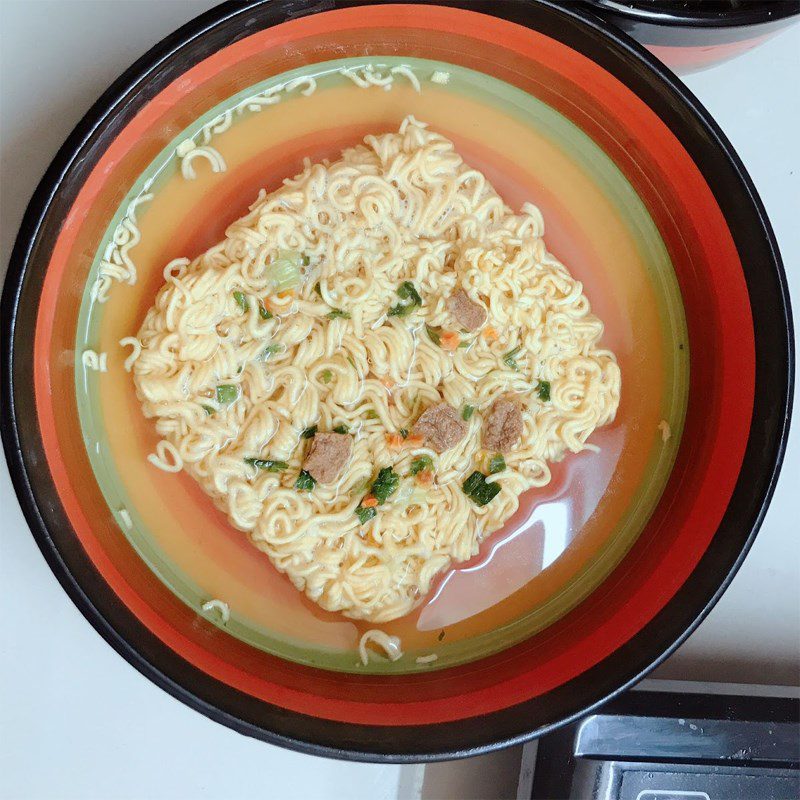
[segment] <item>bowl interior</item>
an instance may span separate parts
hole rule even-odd
[[[43,272],[25,291],[40,296],[30,378],[37,402],[29,423],[48,467],[37,490],[50,501],[42,513],[67,572],[90,600],[96,625],[157,682],[231,725],[274,740],[362,752],[433,752],[510,738],[569,715],[648,665],[672,640],[649,634],[647,648],[589,681],[661,614],[709,548],[731,498],[745,451],[754,401],[755,343],[748,289],[730,227],[697,161],[649,104],[612,72],[636,79],[638,61],[594,26],[548,6],[500,2],[494,10],[520,22],[439,6],[370,6],[316,14],[269,27],[283,17],[271,3],[213,18],[204,34],[171,50],[165,65],[132,80],[103,127],[84,136],[85,160],[60,182],[62,213],[39,231]],[[367,132],[390,130],[410,111],[453,138],[467,160],[485,171],[513,207],[531,198],[544,212],[548,244],[582,282],[623,363],[623,403],[617,423],[600,433],[606,457],[573,460],[530,512],[548,505],[567,522],[526,521],[525,534],[490,540],[475,564],[461,565],[439,589],[457,593],[426,623],[425,610],[396,625],[417,652],[430,652],[446,629],[440,669],[358,672],[351,656],[356,626],[313,610],[227,525],[190,481],[151,473],[142,456],[156,441],[137,408],[116,340],[135,331],[160,282],[160,268],[173,256],[194,256],[216,240],[261,188],[296,172],[302,155],[332,156]],[[237,120],[213,140],[229,162],[228,172],[179,181],[171,155],[175,145],[252,91],[296,75],[315,75],[321,88]],[[101,249],[133,199],[144,189],[155,196],[139,206],[141,275],[135,286],[115,286],[104,309],[93,306],[87,292]],[[409,64],[422,79],[437,69],[451,71],[452,84],[399,85],[390,92],[349,88],[336,71],[342,61]],[[465,587],[494,585],[506,554],[510,587],[491,605],[456,620],[451,613]],[[233,622],[226,631],[196,613],[201,599],[235,596]],[[109,374],[87,380],[75,354],[87,346],[109,352]],[[684,114],[682,135],[693,130],[677,100],[666,98],[659,113]],[[133,532],[122,533],[119,510],[132,514]],[[668,419],[674,438],[664,443],[656,426]],[[519,560],[532,565],[533,577],[520,579]],[[663,636],[687,623],[677,616]]]
[[[77,401],[89,459],[108,506],[104,513],[126,510],[134,526],[119,525],[139,553],[176,594],[197,611],[208,598],[224,598],[233,613],[224,630],[263,650],[311,665],[351,671],[402,672],[440,669],[503,649],[535,633],[577,605],[619,562],[647,521],[666,483],[680,439],[688,380],[689,349],[678,284],[662,238],[635,190],[604,152],[562,114],[512,85],[451,63],[392,57],[327,61],[275,76],[226,99],[176,136],[135,181],[102,238],[111,241],[133,198],[153,196],[134,212],[141,242],[130,252],[137,264],[137,284],[115,286],[107,303],[93,302],[91,292],[106,246],[99,247],[87,281],[78,322],[77,353],[91,348],[108,354],[110,371],[97,374],[76,360]],[[485,172],[514,208],[531,199],[545,214],[550,249],[573,269],[607,327],[604,344],[617,354],[626,378],[624,400],[614,425],[597,432],[592,441],[602,449],[557,464],[551,485],[527,493],[516,516],[485,545],[479,556],[445,573],[429,600],[412,614],[381,628],[401,637],[407,656],[397,662],[378,658],[365,667],[357,657],[358,639],[371,626],[322,611],[296,591],[215,509],[187,475],[162,475],[146,459],[159,440],[150,422],[142,418],[119,339],[134,334],[162,281],[163,266],[178,257],[193,257],[223,238],[226,227],[245,211],[262,187],[273,188],[302,169],[303,157],[332,158],[367,134],[396,129],[409,113],[452,138],[469,163]],[[226,158],[227,170],[188,181],[181,175],[174,149],[189,136],[219,128],[210,143]],[[421,92],[403,77],[388,90],[358,87],[339,71],[363,69],[367,62],[387,73],[403,64],[421,78]],[[280,102],[263,109],[251,99],[302,78],[316,81],[313,95],[282,91]],[[673,434],[665,443],[658,428],[660,420],[669,420]],[[436,664],[417,664],[415,658],[436,651]],[[446,87],[428,80],[438,71],[449,75]]]

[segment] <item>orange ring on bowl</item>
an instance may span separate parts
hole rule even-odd
[[[573,11],[512,1],[489,4],[496,17],[448,6],[336,4],[350,7],[282,22],[280,11],[258,2],[242,9],[213,11],[182,29],[144,57],[99,102],[67,142],[43,181],[26,215],[3,296],[3,358],[8,416],[3,419],[3,436],[21,502],[38,542],[57,576],[92,624],[136,667],[191,706],[243,732],[310,752],[399,760],[460,756],[528,738],[566,721],[634,681],[671,651],[700,620],[735,572],[760,523],[779,468],[786,435],[793,368],[788,303],[778,250],[753,186],[722,135],[693,98],[636,46]],[[668,246],[683,296],[692,350],[690,398],[683,440],[669,484],[647,526],[617,569],[589,599],[543,632],[503,652],[472,663],[421,676],[356,676],[303,667],[263,653],[217,630],[193,625],[195,616],[161,585],[109,523],[91,515],[104,502],[90,473],[61,354],[74,346],[76,303],[88,270],[85,257],[105,207],[119,200],[120,190],[188,120],[255,76],[326,58],[333,48],[359,48],[365,40],[432,58],[445,51],[465,66],[486,69],[489,52],[493,74],[536,94],[580,126],[606,150],[641,195]],[[253,32],[240,39],[241,23],[247,19]]]

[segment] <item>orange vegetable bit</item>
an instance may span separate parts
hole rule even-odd
[[[402,448],[405,441],[402,436],[398,433],[386,433],[386,439],[387,447],[392,450],[398,450]]]
[[[453,331],[442,331],[440,335],[440,344],[443,350],[453,351],[457,349],[460,343],[460,337],[458,333]]]
[[[415,479],[418,484],[422,486],[429,486],[432,484],[434,475],[432,470],[428,469],[425,469],[416,474]]]
[[[491,341],[495,341],[499,339],[499,335],[496,329],[491,326],[489,326],[484,329],[482,333],[485,339]]]
[[[411,434],[403,441],[407,446],[414,447],[419,447],[423,445],[425,440],[424,436],[420,434]]]
[[[371,495],[364,498],[361,502],[361,506],[367,508],[372,508],[378,506],[378,499]]]

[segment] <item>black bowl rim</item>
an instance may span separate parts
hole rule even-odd
[[[35,422],[27,421],[19,406],[30,376],[23,359],[15,359],[15,335],[25,320],[18,315],[24,281],[49,212],[80,150],[118,109],[118,105],[180,50],[244,13],[260,13],[267,26],[319,10],[381,4],[384,0],[253,0],[247,3],[226,3],[196,18],[157,44],[116,80],[78,124],[56,156],[30,200],[14,247],[2,295],[0,341],[0,390],[4,406],[0,429],[13,483],[33,536],[60,584],[90,623],[130,664],[163,689],[199,712],[244,734],[306,753],[362,761],[404,763],[469,757],[530,740],[581,717],[632,686],[673,653],[709,613],[738,570],[762,522],[777,480],[788,436],[794,376],[794,346],[787,284],[776,240],[755,187],[726,137],[697,99],[663,65],[623,33],[604,26],[591,15],[544,0],[499,0],[490,3],[465,0],[422,0],[427,4],[461,7],[524,23],[521,18],[537,12],[539,28],[560,41],[568,35],[599,38],[604,46],[590,57],[617,76],[661,117],[671,101],[676,104],[669,118],[681,112],[709,138],[706,143],[672,127],[711,186],[720,181],[734,184],[740,193],[736,204],[724,193],[713,192],[727,220],[737,218],[735,241],[744,265],[749,250],[758,253],[757,270],[746,275],[753,313],[770,307],[772,325],[756,325],[757,375],[762,391],[757,392],[744,463],[726,512],[702,560],[666,607],[625,645],[592,668],[546,695],[491,714],[433,725],[383,727],[334,722],[291,712],[259,701],[211,678],[186,662],[159,641],[112,595],[80,547],[68,551],[58,547],[59,529],[44,521],[51,512],[38,496],[47,492],[50,473],[32,469],[31,450],[44,457]],[[708,158],[725,174],[707,175]],[[262,706],[270,727],[254,719]],[[544,721],[533,725],[530,717],[538,713]]]
[[[762,0],[758,2],[751,1],[744,7],[729,11],[718,12],[687,9],[681,12],[676,10],[661,8],[650,9],[626,4],[625,0],[581,0],[584,4],[597,10],[597,12],[614,14],[631,21],[656,26],[699,28],[732,28],[775,23],[800,14],[800,0]]]

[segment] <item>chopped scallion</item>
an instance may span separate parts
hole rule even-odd
[[[551,400],[551,385],[549,381],[543,380],[539,380],[536,387],[536,391],[540,400],[547,402]]]
[[[211,406],[203,404],[201,406],[207,415],[209,416],[213,415],[216,411],[216,409]]]
[[[490,502],[501,490],[500,485],[494,482],[487,482],[485,475],[479,471],[474,471],[464,482],[462,486],[463,492],[479,506],[484,506]]]
[[[256,458],[244,458],[245,462],[258,469],[270,472],[278,472],[286,470],[289,466],[287,462],[282,461]]]
[[[333,372],[329,369],[324,369],[320,374],[320,380],[325,384],[329,384],[333,377]]]
[[[465,404],[462,410],[462,419],[465,421],[469,421],[473,414],[475,409],[473,405]]]
[[[359,505],[355,510],[355,513],[362,525],[374,518],[377,513],[376,507],[364,507]]]
[[[373,482],[368,496],[372,498],[379,504],[384,503],[398,488],[400,481],[400,476],[390,467],[385,467],[381,469]],[[365,506],[360,503],[354,511],[362,524],[373,518],[377,513],[375,505]]]
[[[503,362],[509,367],[515,371],[519,371],[519,367],[516,360],[516,356],[522,351],[522,347],[519,346],[507,352],[502,358]]]
[[[341,424],[336,426],[332,429],[332,432],[340,434],[348,434],[349,432],[348,428],[345,424]]]
[[[264,349],[261,354],[261,359],[263,360],[267,359],[271,355],[283,351],[283,345],[279,344],[271,344]]]
[[[426,454],[413,460],[409,468],[409,475],[414,476],[423,471],[432,467],[433,463],[432,458]]]
[[[441,345],[440,329],[432,327],[426,324],[425,326],[428,336],[433,343],[438,346],[442,346]]]
[[[404,281],[397,290],[397,295],[404,300],[410,300],[415,305],[422,306],[422,299],[411,281]]]
[[[316,484],[316,480],[312,477],[310,473],[303,469],[299,474],[294,487],[299,490],[312,490]]]
[[[326,315],[328,319],[332,320],[339,319],[351,319],[351,315],[349,312],[336,308],[334,308]]]
[[[390,467],[384,467],[379,472],[371,488],[371,495],[375,497],[379,503],[384,503],[388,498],[392,494],[397,490],[400,482],[400,476]]]
[[[268,320],[273,319],[274,315],[262,304],[259,304],[259,315],[262,320]]]
[[[403,301],[390,308],[387,316],[407,316],[414,308],[422,305],[422,299],[411,281],[404,281],[398,288],[396,292],[399,298]]]
[[[299,257],[296,261],[278,257],[268,267],[268,275],[273,285],[274,291],[279,292],[284,292],[295,288],[300,284],[301,278],[299,266]]]
[[[238,397],[239,391],[237,386],[228,384],[223,384],[216,387],[216,399],[218,403],[227,405],[235,401]]]
[[[408,316],[415,307],[411,304],[406,305],[398,303],[390,308],[387,315],[390,317],[396,316],[403,317]]]
[[[244,313],[249,311],[249,304],[248,300],[246,296],[243,292],[239,291],[234,291],[233,296],[236,302]]]
[[[488,469],[489,474],[495,474],[504,471],[506,468],[506,463],[503,454],[496,454],[489,460]]]
[[[301,435],[301,438],[307,439],[313,438],[317,431],[319,426],[315,425],[304,430]]]

